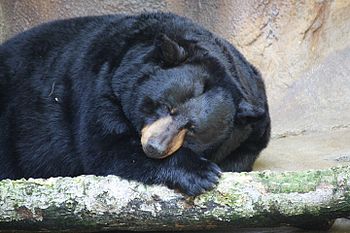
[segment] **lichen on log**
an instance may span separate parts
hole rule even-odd
[[[218,186],[213,190],[196,197],[188,197],[162,186],[147,186],[137,182],[124,180],[116,176],[98,177],[90,175],[71,178],[63,177],[44,179],[36,179],[6,180],[0,181],[0,231],[5,230],[61,231],[133,230],[137,231],[156,230],[166,231],[175,230],[191,230],[257,227],[270,227],[286,225],[309,227],[317,227],[328,226],[335,218],[350,216],[350,167],[343,166],[322,170],[314,170],[294,172],[276,172],[268,171],[244,173],[224,173]]]

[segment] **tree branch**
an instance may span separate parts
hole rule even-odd
[[[66,230],[71,231],[122,230],[189,230],[255,227],[269,227],[285,225],[312,227],[329,227],[333,219],[350,215],[350,167],[336,167],[331,169],[296,172],[273,172],[269,171],[245,173],[224,173],[219,185],[216,189],[194,198],[187,197],[161,186],[146,186],[136,182],[130,182],[114,176],[101,177],[91,176],[82,176],[74,178],[24,179],[15,181],[7,180],[0,181],[0,230],[21,230],[49,231]]]

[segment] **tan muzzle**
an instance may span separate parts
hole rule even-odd
[[[186,133],[186,129],[180,128],[175,120],[171,116],[167,116],[159,119],[151,124],[147,125],[142,129],[141,134],[142,132],[141,140],[142,146],[144,151],[148,157],[160,159],[164,158],[172,154],[180,148],[183,144]]]

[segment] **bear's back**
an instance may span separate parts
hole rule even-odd
[[[22,66],[31,61],[32,65],[37,60],[49,56],[53,51],[57,51],[73,41],[78,43],[84,39],[85,34],[87,39],[91,31],[97,30],[107,24],[112,20],[120,18],[121,16],[116,15],[114,16],[96,16],[76,18],[48,22],[23,32],[4,42],[0,47],[0,62],[1,60],[0,68],[2,72],[5,66],[12,73],[16,72],[15,69],[22,68]]]

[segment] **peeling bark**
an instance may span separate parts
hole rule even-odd
[[[271,227],[285,225],[300,226],[314,228],[329,227],[333,219],[350,215],[350,167],[336,167],[324,170],[314,170],[298,172],[273,172],[269,171],[245,173],[224,173],[217,188],[195,198],[187,197],[161,186],[146,186],[140,183],[127,181],[115,176],[100,177],[92,176],[83,176],[72,178],[65,178],[6,180],[0,181],[0,230],[70,231],[125,230],[192,230],[253,227]]]

